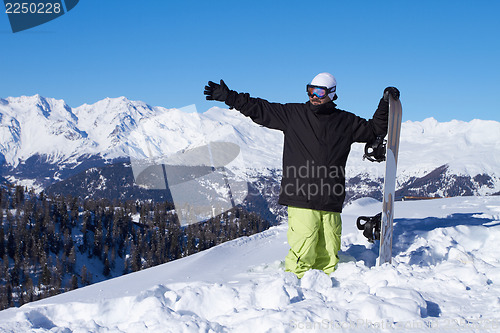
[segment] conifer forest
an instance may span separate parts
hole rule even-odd
[[[37,193],[22,186],[2,185],[0,189],[0,309],[17,306],[108,279],[144,269],[184,257],[236,238],[257,233],[270,227],[270,223],[257,215],[237,207],[205,222],[181,227],[172,203],[166,202],[138,201],[121,202],[104,199],[83,199],[69,196],[47,195],[43,192]]]

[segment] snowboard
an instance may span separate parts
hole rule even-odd
[[[379,265],[386,263],[391,263],[392,253],[392,242],[393,228],[396,176],[402,116],[402,108],[400,100],[396,100],[391,96],[389,96],[389,111],[387,141],[380,137],[378,137],[375,142],[366,145],[364,158],[377,162],[386,161],[383,193],[382,212],[372,217],[360,216],[357,220],[357,226],[359,230],[363,230],[363,234],[371,243],[376,240],[380,240]],[[365,221],[364,225],[360,221]]]
[[[380,231],[380,240],[379,265],[386,263],[391,263],[392,255],[393,222],[394,216],[394,204],[397,166],[402,118],[402,108],[400,100],[396,100],[389,96],[389,108],[388,133],[386,147],[386,163],[383,196],[383,202]]]

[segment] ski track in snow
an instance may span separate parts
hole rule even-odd
[[[383,331],[446,332],[451,331],[494,332],[500,329],[500,197],[462,197],[434,200],[396,203],[396,222],[394,229],[393,263],[377,267],[378,243],[373,247],[354,226],[357,215],[377,214],[381,203],[367,198],[358,200],[346,207],[343,214],[343,236],[339,267],[330,277],[319,271],[309,271],[301,280],[283,270],[283,260],[288,248],[286,241],[286,223],[253,236],[241,238],[176,261],[93,285],[16,308],[0,311],[0,332],[238,332]]]

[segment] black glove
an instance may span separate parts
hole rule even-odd
[[[395,87],[388,87],[386,88],[385,88],[383,96],[384,101],[388,102],[389,100],[389,95],[390,95],[394,98],[392,99],[398,100],[400,96],[400,94],[399,90]]]
[[[204,94],[206,95],[206,100],[214,100],[218,101],[225,102],[228,96],[230,91],[229,89],[222,79],[221,79],[219,84],[209,81],[205,88]]]

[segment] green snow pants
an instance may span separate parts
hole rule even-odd
[[[342,224],[341,220],[340,213],[323,211],[293,207],[288,206],[288,229],[287,236],[290,249],[285,259],[285,271],[293,272],[301,279],[307,270],[314,269],[323,270],[327,275],[334,271],[339,260],[338,253],[340,249]]]

